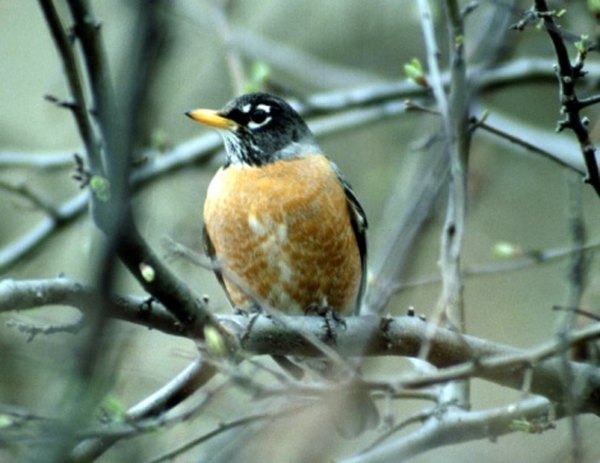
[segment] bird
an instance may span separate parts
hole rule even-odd
[[[204,205],[204,242],[208,255],[218,262],[216,273],[232,305],[242,309],[253,309],[258,300],[285,314],[298,315],[314,312],[315,308],[331,308],[341,315],[358,314],[365,286],[367,250],[366,233],[368,224],[365,212],[356,195],[335,164],[323,154],[314,136],[301,116],[283,99],[267,93],[250,93],[236,98],[219,110],[198,109],[185,113],[193,120],[220,131],[226,148],[226,160],[209,184]]]
[[[221,132],[225,147],[225,162],[209,183],[204,204],[204,223],[203,232],[205,251],[214,263],[215,273],[233,307],[246,311],[258,310],[265,305],[287,315],[301,315],[330,310],[342,316],[358,314],[366,283],[367,247],[366,232],[368,224],[365,212],[355,193],[338,168],[323,152],[305,121],[284,99],[271,94],[259,92],[241,95],[229,102],[221,110],[197,109],[185,113],[193,120]],[[355,401],[368,404],[347,421],[351,421],[350,431],[340,431],[349,438],[378,421],[375,405],[366,397]],[[365,395],[352,392],[349,396]]]

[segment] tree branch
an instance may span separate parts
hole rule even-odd
[[[38,0],[44,15],[57,49],[61,57],[64,71],[72,98],[74,102],[72,109],[79,132],[81,138],[86,148],[90,162],[93,168],[97,168],[101,166],[101,159],[99,143],[95,134],[93,126],[89,118],[87,106],[85,100],[82,82],[78,69],[77,62],[71,43],[67,35],[54,6],[51,0]]]
[[[464,278],[472,278],[499,273],[509,272],[513,272],[539,265],[550,263],[567,258],[578,253],[588,254],[600,248],[600,241],[594,241],[584,245],[566,248],[556,248],[545,250],[525,250],[522,255],[509,260],[485,264],[474,264],[469,266],[465,266],[462,273]],[[428,276],[400,282],[388,289],[389,292],[394,293],[401,291],[402,289],[438,283],[441,282],[441,275],[431,275]]]
[[[538,419],[543,423],[548,423],[548,416],[552,414],[552,407],[545,398],[531,398],[518,403],[486,410],[476,411],[462,411],[457,409],[445,414],[432,416],[419,430],[390,442],[386,445],[380,445],[364,453],[342,460],[343,463],[382,463],[392,461],[404,461],[422,453],[441,447],[479,439],[488,439],[492,441],[501,436],[515,431],[514,424],[525,419],[534,424]]]
[[[555,14],[548,9],[546,0],[534,0],[535,12],[543,21],[545,29],[552,42],[558,63],[557,70],[560,92],[561,112],[565,114],[565,119],[559,122],[558,129],[570,128],[575,134],[579,142],[587,168],[587,174],[585,181],[591,185],[599,196],[600,194],[600,174],[596,157],[596,149],[590,138],[588,129],[584,120],[580,115],[580,111],[587,103],[581,104],[575,90],[576,83],[585,75],[583,71],[583,58],[574,65],[572,65],[559,28],[554,19]]]
[[[109,150],[114,145],[115,141],[112,137],[116,137],[115,128],[119,123],[118,121],[121,117],[115,102],[115,98],[112,88],[112,81],[108,61],[101,37],[101,22],[95,15],[87,0],[66,0],[74,20],[73,31],[82,48],[82,54],[86,67],[88,80],[93,97],[95,109],[103,138]],[[100,174],[105,173],[108,166],[105,158],[105,165],[90,161],[93,173]]]
[[[419,388],[452,380],[478,377],[518,390],[522,388],[525,370],[530,369],[533,377],[530,392],[548,397],[560,403],[564,398],[562,370],[559,359],[550,359],[562,350],[562,341],[557,340],[532,349],[520,350],[435,327],[414,317],[383,318],[371,316],[346,318],[346,329],[338,329],[335,334],[336,341],[335,350],[344,356],[399,356],[418,357],[421,348],[432,332],[427,361],[439,368],[447,369],[427,376],[411,377],[394,382],[394,389]],[[230,333],[236,333],[244,350],[253,355],[268,355],[323,356],[322,350],[309,339],[329,339],[321,317],[290,317],[278,316],[276,320],[263,315],[253,318],[234,315],[218,315],[219,323],[225,325]],[[61,304],[76,307],[85,314],[86,304],[97,296],[93,288],[63,278],[48,281],[34,280],[21,282],[8,280],[0,281],[0,312],[37,308],[41,306]],[[148,307],[141,298],[116,296],[111,299],[111,316],[158,329],[170,334],[195,337],[195,332],[185,333],[166,309],[155,301]],[[591,365],[570,362],[573,373],[577,378],[587,378],[584,391],[576,397],[582,397],[577,410],[600,414],[600,371]],[[600,338],[600,325],[597,324],[565,335],[565,342],[569,345]],[[389,389],[392,383],[371,383],[378,389]]]
[[[469,90],[466,75],[466,66],[464,54],[464,36],[462,18],[458,3],[454,0],[447,0],[444,4],[448,29],[448,40],[450,48],[450,91],[446,111],[442,111],[446,132],[450,162],[450,182],[447,214],[442,235],[440,262],[443,280],[443,306],[451,323],[463,334],[466,330],[466,318],[464,310],[463,285],[460,264],[465,227],[467,208],[467,183],[470,134],[468,123]]]
[[[450,64],[449,96],[446,92],[439,68],[440,55],[436,40],[432,14],[427,0],[420,0],[419,5],[421,13],[421,22],[427,54],[427,60],[430,76],[428,80],[431,84],[437,105],[443,121],[445,140],[444,150],[448,153],[449,165],[448,201],[445,222],[441,233],[440,264],[442,279],[442,294],[438,313],[445,318],[450,327],[462,333],[466,332],[466,320],[464,308],[463,287],[460,262],[466,217],[467,199],[467,177],[470,134],[468,127],[468,114],[469,92],[466,77],[466,67],[464,55],[464,36],[462,18],[457,2],[453,0],[446,0],[444,4],[445,18],[447,22]],[[455,403],[466,410],[469,406],[469,384],[464,382],[449,385],[442,392],[442,402]],[[423,351],[427,353],[427,345]]]

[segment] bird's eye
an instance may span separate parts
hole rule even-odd
[[[261,109],[256,109],[249,115],[250,121],[258,125],[260,125],[265,122],[268,116],[268,114],[265,110]]]

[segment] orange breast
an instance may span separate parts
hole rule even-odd
[[[361,262],[358,246],[351,224],[345,192],[328,160],[319,154],[296,159],[280,161],[259,167],[233,165],[219,170],[209,185],[204,210],[205,225],[217,256],[226,270],[224,276],[226,287],[233,302],[239,307],[244,307],[251,300],[243,286],[249,288],[272,307],[287,313],[302,313],[312,304],[332,307],[343,313],[354,309],[361,279]],[[236,279],[244,285],[235,285]],[[231,273],[237,278],[228,278]]]

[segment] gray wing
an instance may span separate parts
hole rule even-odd
[[[356,314],[359,313],[361,301],[366,287],[367,267],[367,247],[366,232],[368,225],[366,214],[351,186],[342,175],[336,164],[330,161],[332,167],[344,189],[346,196],[352,226],[359,250],[361,261],[361,281],[356,303]]]

